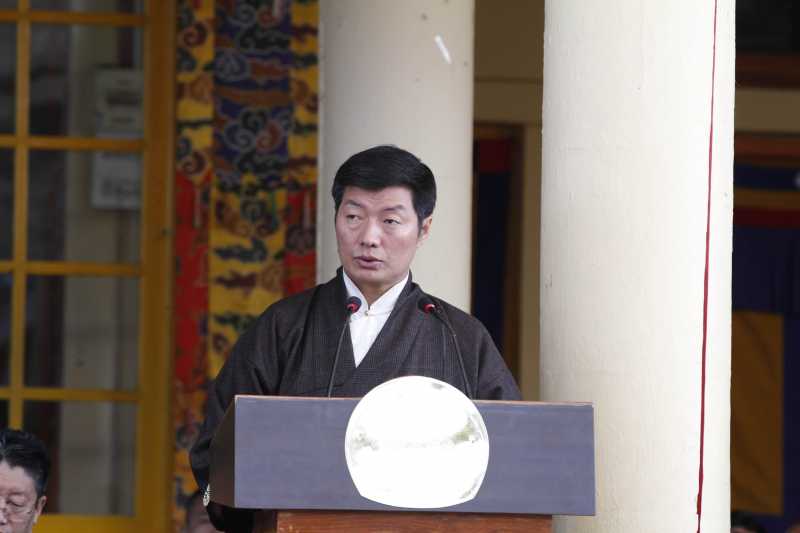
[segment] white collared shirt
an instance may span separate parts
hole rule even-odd
[[[343,270],[343,277],[348,296],[354,296],[359,298],[362,304],[358,311],[351,316],[349,323],[350,334],[353,346],[353,351],[356,367],[361,363],[383,327],[395,305],[409,277],[408,274],[400,281],[388,290],[369,306],[367,300],[355,284]]]

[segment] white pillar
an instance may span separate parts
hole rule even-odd
[[[677,0],[672,2],[548,0],[545,11],[541,273],[541,391],[546,401],[592,401],[595,407],[597,516],[557,520],[557,531],[625,532],[696,531],[701,407],[701,366],[709,154],[715,0]],[[717,14],[713,160],[711,195],[704,469],[701,531],[720,532],[729,530],[729,416],[734,64],[734,0],[718,0]]]
[[[377,144],[394,144],[419,156],[431,169],[436,177],[438,197],[431,236],[419,251],[412,267],[414,277],[424,289],[468,311],[470,303],[471,247],[473,67],[474,2],[470,0],[434,3],[425,0],[322,0],[320,29],[321,81],[321,117],[318,222],[318,280],[330,279],[339,264],[333,227],[334,207],[329,191],[337,168],[352,154]]]

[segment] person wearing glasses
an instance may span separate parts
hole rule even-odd
[[[24,431],[5,428],[0,431],[0,533],[30,533],[45,505],[47,499],[44,495],[50,468],[50,461],[44,444],[35,436]]]

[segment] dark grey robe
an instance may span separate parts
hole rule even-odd
[[[286,298],[270,306],[240,338],[210,389],[206,407],[206,419],[190,455],[192,468],[200,487],[205,487],[209,478],[209,448],[211,439],[228,405],[236,394],[300,396],[325,396],[339,336],[346,317],[345,303],[347,296],[341,271],[334,279],[307,291]],[[409,279],[388,319],[361,363],[356,368],[348,327],[345,333],[334,382],[333,396],[360,397],[384,381],[405,375],[422,375],[445,381],[466,393],[452,337],[440,320],[419,310],[418,301],[425,293]],[[471,388],[477,399],[520,400],[519,390],[485,327],[475,318],[437,299],[456,332]]]

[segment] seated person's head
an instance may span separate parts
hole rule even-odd
[[[42,511],[46,501],[45,491],[49,473],[50,463],[45,446],[39,439],[27,432],[5,428],[0,431],[0,533],[29,533]]]

